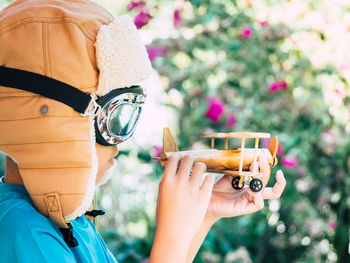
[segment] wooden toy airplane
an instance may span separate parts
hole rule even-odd
[[[155,160],[159,160],[164,167],[167,161],[170,156],[177,155],[181,158],[186,155],[189,155],[198,162],[202,162],[206,164],[208,173],[219,173],[232,176],[232,187],[237,190],[243,189],[245,179],[246,177],[250,179],[249,187],[253,192],[260,192],[267,183],[269,178],[267,178],[263,181],[261,180],[262,174],[257,171],[249,172],[249,168],[252,162],[256,161],[259,154],[265,155],[270,166],[274,167],[278,161],[276,156],[278,148],[278,141],[277,137],[272,138],[267,149],[259,149],[259,138],[271,138],[269,133],[242,132],[220,133],[203,133],[201,137],[211,138],[211,150],[203,150],[179,151],[178,147],[169,129],[170,128],[164,128],[163,137],[163,149],[160,157],[152,158]],[[228,138],[241,138],[241,148],[237,149],[228,149]],[[215,138],[224,138],[224,149],[214,149]],[[250,138],[255,138],[255,147],[251,149],[249,148],[245,148],[245,141]]]

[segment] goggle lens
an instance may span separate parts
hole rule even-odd
[[[110,132],[116,136],[120,138],[127,137],[134,129],[138,119],[141,109],[141,107],[133,105],[127,104],[125,104],[118,107],[112,112],[110,116],[109,127]]]

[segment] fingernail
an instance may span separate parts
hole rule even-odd
[[[198,162],[199,164],[203,166],[204,169],[205,167],[205,170],[207,166],[206,165],[204,162]]]
[[[285,178],[283,172],[280,170],[278,170],[276,176],[276,178],[279,177],[278,180],[285,180]]]

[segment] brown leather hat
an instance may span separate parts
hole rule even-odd
[[[138,83],[150,74],[151,66],[145,49],[141,42],[134,24],[128,16],[114,17],[107,11],[93,2],[84,0],[17,0],[0,12],[0,65],[41,74],[62,81],[90,94],[104,95],[114,89],[126,87]],[[84,117],[65,104],[26,91],[0,86],[0,150],[13,159],[18,165],[25,186],[39,212],[49,217],[59,226],[66,227],[66,222],[83,214],[91,205],[96,184],[97,160],[95,145],[94,119],[92,116]]]

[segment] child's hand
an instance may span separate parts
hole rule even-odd
[[[231,185],[232,177],[227,175],[219,179],[214,185],[213,192],[208,210],[207,217],[214,221],[222,217],[232,217],[256,212],[264,207],[264,199],[268,199],[279,198],[283,191],[286,184],[286,181],[283,175],[282,171],[278,171],[276,175],[277,182],[273,188],[268,187],[264,188],[261,192],[255,193],[250,190],[249,187],[245,187],[241,190],[238,191],[233,189]],[[270,176],[270,167],[264,155],[258,157],[258,163],[252,164],[249,170],[253,171],[254,165],[258,165],[260,172],[263,173],[262,181],[266,182]]]
[[[206,235],[215,221],[222,217],[232,217],[256,212],[264,207],[264,199],[268,199],[279,198],[283,191],[286,184],[286,181],[283,175],[282,171],[278,171],[276,175],[277,182],[273,188],[267,187],[260,192],[254,193],[247,187],[237,191],[233,189],[231,184],[232,176],[226,175],[219,179],[214,186],[210,202],[204,222],[192,242],[187,257],[186,262],[192,262]],[[265,156],[259,156],[258,163],[252,164],[250,168],[251,171],[259,169],[263,175],[261,179],[264,184],[267,182],[270,176],[270,167]]]
[[[206,214],[212,192],[214,182],[214,178],[210,176],[206,177],[201,185],[202,176],[206,169],[205,164],[193,161],[190,156],[185,156],[180,163],[178,157],[170,157],[165,168],[163,176],[159,186],[157,210],[157,228],[151,256],[151,262],[180,262],[184,262],[191,241],[199,229],[203,221]],[[164,254],[164,250],[171,254],[174,249],[174,254],[172,260],[168,257],[164,257],[160,260],[158,251]],[[164,249],[159,248],[163,245]]]

